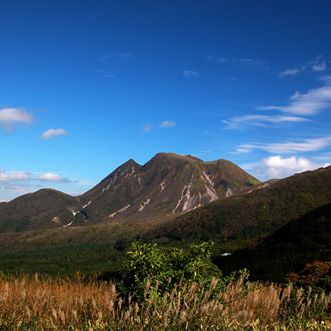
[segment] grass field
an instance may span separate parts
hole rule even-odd
[[[170,293],[165,293],[160,296],[147,283],[144,299],[136,303],[132,296],[126,299],[119,295],[115,285],[107,282],[87,281],[78,276],[70,279],[40,278],[36,275],[32,277],[22,277],[15,278],[2,276],[0,280],[0,330],[169,330],[304,330],[330,330],[331,326],[327,311],[330,307],[331,297],[323,292],[315,292],[311,290],[294,289],[291,285],[283,287],[271,284],[265,285],[254,283],[243,284],[241,280],[229,284],[225,290],[219,293],[215,290],[217,281],[213,280],[207,289],[195,284],[181,284]]]

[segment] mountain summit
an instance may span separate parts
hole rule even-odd
[[[131,159],[127,161],[90,190],[78,197],[72,197],[56,191],[46,189],[22,196],[8,203],[0,203],[0,232],[9,231],[20,231],[61,226],[70,226],[78,223],[87,224],[111,221],[126,220],[130,221],[141,220],[156,220],[176,216],[205,205],[216,200],[228,197],[249,189],[260,182],[259,181],[231,162],[224,160],[205,162],[193,156],[185,156],[172,153],[159,153],[145,164],[140,165]]]

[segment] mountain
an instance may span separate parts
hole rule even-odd
[[[231,162],[224,160],[205,162],[193,156],[185,156],[168,153],[159,153],[142,166],[131,160],[123,164],[89,191],[76,198],[54,190],[44,189],[34,193],[25,195],[7,203],[0,203],[0,232],[15,231],[25,231],[41,228],[66,227],[76,224],[93,224],[103,222],[149,220],[159,220],[176,216],[205,205],[216,200],[230,196],[251,188],[260,182]]]
[[[261,238],[274,232],[291,220],[299,218],[309,211],[331,202],[331,167],[327,167],[294,175],[282,180],[269,182],[268,185],[259,185],[251,191],[245,191],[239,195],[216,201],[206,206],[180,216],[170,222],[163,223],[143,235],[141,239],[148,240],[175,241],[190,241],[213,240],[217,242],[223,242],[229,240],[248,240]]]
[[[173,217],[197,208],[222,198],[237,194],[241,191],[250,188],[259,183],[259,181],[231,162],[224,160],[205,162],[195,157],[166,153],[159,153],[143,166],[138,165],[135,161],[130,160],[118,168],[92,189],[79,197],[85,207],[84,209],[92,223],[113,220],[122,220],[161,219],[165,217]]]
[[[0,203],[0,232],[17,231],[17,232],[26,231],[42,228],[49,228],[61,226],[65,226],[71,223],[75,220],[75,211],[80,205],[80,201],[76,198],[53,189],[41,189],[39,191],[21,196],[9,202],[4,202]]]
[[[44,195],[50,190],[43,190],[7,203],[7,207],[15,202],[16,214],[31,202],[31,198],[40,195],[38,210],[43,216],[36,221],[36,212],[31,214],[28,224],[41,228],[26,232],[0,233],[0,270],[11,272],[23,271],[34,272],[73,273],[78,270],[87,273],[113,270],[117,270],[131,242],[139,240],[159,243],[177,247],[199,241],[212,240],[216,242],[216,252],[235,252],[230,256],[218,257],[215,261],[225,273],[239,268],[248,267],[255,278],[277,280],[282,280],[287,271],[299,269],[309,259],[321,258],[326,259],[331,256],[329,246],[331,241],[329,228],[331,196],[331,167],[298,174],[282,180],[269,182],[236,192],[236,196],[232,196],[218,200],[186,213],[172,214],[175,218],[159,222],[126,222],[127,218],[111,218],[107,221],[91,223],[92,210],[88,212],[88,207],[98,206],[94,213],[102,209],[107,200],[103,200],[107,191],[116,190],[115,186],[129,188],[131,180],[140,181],[132,174],[134,166],[136,174],[147,176],[141,182],[148,187],[156,187],[160,191],[158,172],[155,172],[155,184],[146,185],[148,169],[152,169],[155,161],[162,163],[158,168],[171,161],[161,162],[157,159],[141,167],[132,161],[120,167],[92,190],[77,198],[64,195],[64,202],[62,193],[54,191],[48,192],[53,195],[46,201]],[[213,164],[193,159],[193,163],[202,166]],[[86,226],[66,226],[78,222],[78,216]],[[2,213],[4,205],[0,205],[0,223],[3,224]],[[22,227],[25,223],[20,222],[21,230],[11,226],[12,231],[23,231]],[[178,157],[186,162],[190,162],[191,157]],[[58,224],[53,221],[55,215],[60,215]],[[52,210],[52,203],[59,204],[59,208]],[[177,156],[170,155],[172,162],[176,163]],[[248,243],[252,249],[237,249],[247,247]],[[7,231],[12,224],[7,222]],[[177,204],[178,195],[173,200]],[[265,239],[269,234],[271,239]]]
[[[228,272],[245,267],[249,269],[252,275],[256,279],[264,279],[276,281],[282,281],[288,272],[301,270],[305,264],[309,263],[315,260],[331,261],[331,203],[313,210],[301,217],[291,221],[266,238],[254,248],[240,250],[236,252],[231,256],[226,257],[220,257],[215,260],[218,265]]]

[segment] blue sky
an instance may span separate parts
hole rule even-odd
[[[143,164],[155,154],[161,151],[195,155],[205,160],[224,158],[233,161],[261,179],[280,178],[302,171],[328,165],[331,161],[331,38],[331,1],[311,1],[179,0],[125,0],[111,1],[39,0],[29,1],[5,0],[0,2],[0,74],[0,202],[43,187],[52,187],[73,194],[84,192],[128,159],[132,158]]]

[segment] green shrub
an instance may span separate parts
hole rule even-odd
[[[214,278],[218,279],[217,285],[219,291],[230,281],[239,275],[247,279],[248,275],[247,269],[226,277],[222,276],[222,272],[218,268],[211,260],[211,250],[214,243],[210,242],[206,242],[201,244],[192,244],[186,249],[171,248],[167,250],[159,248],[157,244],[147,243],[140,243],[134,242],[128,252],[128,258],[124,263],[121,271],[123,280],[121,288],[124,294],[133,293],[139,299],[143,298],[147,290],[154,289],[156,296],[166,291],[169,292],[184,281],[187,283],[197,283],[200,287],[208,286]]]

